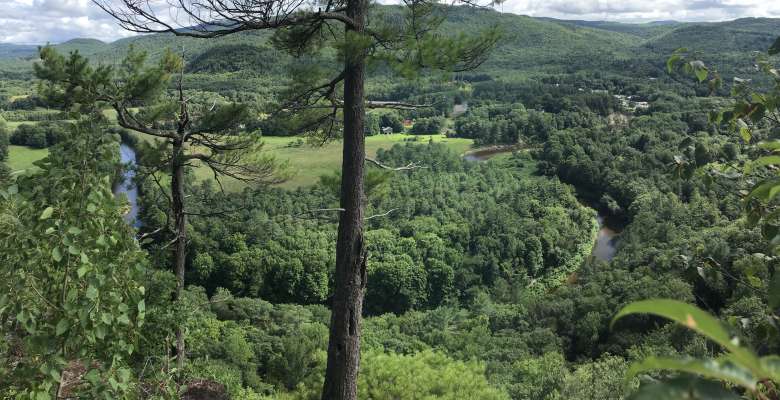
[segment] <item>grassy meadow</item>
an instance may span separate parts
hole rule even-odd
[[[317,182],[320,176],[329,174],[340,168],[342,158],[340,141],[333,141],[321,146],[314,146],[309,144],[293,145],[299,137],[266,137],[262,140],[265,142],[264,150],[270,152],[276,156],[279,161],[287,161],[293,177],[279,186],[287,188],[293,188],[311,185]],[[369,157],[374,157],[380,148],[388,149],[397,144],[403,144],[406,140],[417,140],[412,143],[425,144],[430,140],[444,143],[456,153],[461,154],[470,149],[473,144],[472,139],[448,138],[442,135],[417,135],[394,134],[366,137],[366,150]],[[212,179],[211,171],[203,166],[194,171],[200,179]],[[228,180],[224,182],[226,190],[238,190],[242,189],[242,183],[235,181]]]
[[[300,137],[265,137],[263,140],[265,144],[264,151],[270,152],[276,156],[279,161],[288,163],[289,171],[292,175],[290,179],[279,186],[287,188],[295,188],[310,185],[316,183],[321,175],[328,174],[340,168],[342,158],[340,141],[333,141],[321,146],[312,145],[305,143],[300,145],[296,144]],[[397,144],[402,144],[408,141],[419,144],[425,144],[431,141],[444,143],[456,153],[461,154],[470,149],[473,144],[472,139],[448,138],[442,135],[420,135],[392,134],[366,137],[366,149],[369,156],[374,157],[378,149],[384,148],[388,149]],[[30,168],[33,162],[46,156],[47,149],[33,149],[21,146],[10,146],[8,163],[12,171],[24,170]],[[222,181],[226,190],[240,190],[245,186],[241,182],[228,178]],[[197,167],[194,172],[197,178],[202,180],[213,179],[211,171],[205,167]]]
[[[48,154],[48,149],[35,149],[23,146],[9,145],[9,158],[7,162],[12,172],[17,172],[26,170],[34,167],[32,163],[43,158]]]
[[[305,143],[305,138],[293,137],[268,136],[263,138],[264,150],[273,153],[280,162],[287,162],[291,178],[278,186],[291,189],[311,185],[318,182],[320,176],[332,173],[340,168],[342,156],[341,149],[341,141],[335,140],[321,146]],[[412,135],[400,133],[396,134],[371,136],[366,138],[366,150],[369,157],[375,157],[377,150],[390,148],[394,145],[410,142],[424,145],[430,141],[444,143],[459,155],[471,149],[473,145],[473,139],[449,138],[442,134],[430,135]],[[13,171],[30,168],[32,162],[44,157],[48,151],[16,146],[11,146],[8,164]],[[225,190],[238,191],[244,188],[246,184],[231,178],[224,178],[222,182]],[[213,172],[206,167],[195,167],[194,174],[200,180],[213,180]],[[37,124],[33,121],[6,122],[9,131],[14,129],[22,123]],[[107,108],[104,113],[109,120],[116,120],[116,111]],[[142,141],[155,140],[148,135],[135,134]]]

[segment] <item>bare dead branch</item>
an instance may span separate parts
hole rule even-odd
[[[369,100],[364,103],[367,109],[386,109],[409,110],[415,110],[435,107],[436,103],[418,104],[405,102],[391,101],[373,101]],[[333,99],[331,105],[321,104],[302,106],[298,109],[327,109],[335,107],[338,108],[343,108],[343,100],[339,99]]]
[[[414,110],[424,108],[430,108],[434,107],[436,103],[422,104],[417,104],[404,102],[390,101],[366,101],[365,104],[367,108],[376,109],[387,109],[410,110]]]
[[[141,241],[147,238],[155,235],[163,231],[164,229],[165,228],[161,227],[157,229],[156,230],[144,233],[138,236],[137,240]]]
[[[120,103],[115,103],[112,105],[117,114],[117,122],[121,127],[142,133],[157,137],[169,139],[175,139],[175,135],[146,126],[141,123],[130,113],[125,105]]]
[[[429,167],[422,166],[415,162],[410,163],[405,166],[399,167],[394,167],[388,166],[372,158],[366,157],[365,160],[373,164],[378,167],[386,170],[395,171],[405,171],[417,169],[426,169]]]
[[[326,213],[337,212],[341,213],[346,211],[342,208],[322,208],[320,209],[308,210],[298,214],[291,216],[295,219],[320,219],[332,221],[332,219],[328,217],[321,216]]]
[[[300,218],[307,215],[313,216],[310,219],[324,219],[318,217],[317,214],[327,213],[332,212],[342,212],[346,211],[342,208],[324,208],[320,209],[310,210],[294,215],[294,218]],[[388,216],[393,213],[399,210],[398,208],[394,208],[384,213],[370,216],[363,219],[366,220],[370,220],[374,219]]]
[[[373,220],[371,219],[386,217],[395,212],[399,210],[398,208],[393,208],[395,209],[388,210],[387,212],[380,214],[373,215],[365,218],[363,219],[367,220]]]
[[[325,83],[315,87],[306,90],[296,95],[285,101],[279,109],[277,113],[282,112],[292,112],[306,108],[310,108],[323,101],[327,101],[331,102],[336,101],[335,94],[337,87],[346,77],[346,73],[343,69],[336,77]],[[333,107],[330,104],[327,108]]]
[[[170,22],[156,13],[153,0],[118,0],[119,6],[113,5],[118,1],[106,0],[93,0],[93,3],[117,20],[120,26],[129,31],[139,33],[168,33],[180,36],[200,38],[213,38],[251,30],[267,30],[329,21],[340,22],[346,26],[355,27],[355,22],[343,12],[343,8],[336,8],[330,2],[325,9],[313,9],[306,0],[169,0],[166,5],[177,14]]]

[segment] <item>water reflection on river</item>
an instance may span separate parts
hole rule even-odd
[[[515,146],[496,146],[476,150],[468,152],[463,155],[464,160],[472,162],[479,162],[486,161],[491,158],[495,156],[500,154],[509,153],[517,149]]]
[[[130,210],[124,217],[127,223],[137,227],[139,223],[138,218],[138,190],[135,184],[134,179],[135,175],[136,153],[134,149],[125,143],[120,143],[120,159],[122,164],[131,166],[129,168],[125,168],[122,181],[115,190],[115,195],[124,194],[129,202]]]
[[[599,229],[596,242],[593,249],[592,255],[597,259],[604,261],[610,261],[614,256],[616,252],[619,232],[617,232],[606,224],[606,216],[599,214],[597,218]]]

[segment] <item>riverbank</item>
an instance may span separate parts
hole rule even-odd
[[[607,262],[614,256],[616,249],[618,230],[612,229],[608,223],[610,217],[597,209],[588,205],[580,199],[578,205],[583,209],[589,210],[595,215],[590,219],[591,225],[587,239],[578,244],[575,255],[553,273],[532,282],[526,289],[539,294],[566,283],[591,256]],[[464,160],[475,162],[483,162],[499,155],[514,152],[522,148],[520,145],[497,145],[477,149],[463,154]]]
[[[611,215],[606,211],[586,200],[586,196],[583,196],[578,189],[576,193],[582,207],[593,210],[596,215],[594,221],[597,227],[592,242],[592,248],[589,255],[601,261],[609,262],[615,255],[620,234],[625,224],[618,218]],[[521,149],[522,145],[494,145],[480,148],[463,153],[464,160],[474,162],[483,162],[499,155],[514,152]]]
[[[581,242],[578,246],[574,256],[569,259],[565,264],[557,269],[554,273],[550,274],[539,280],[533,280],[527,289],[535,294],[540,295],[556,287],[558,287],[566,283],[572,275],[576,273],[589,257],[593,257],[594,244],[598,239],[601,227],[596,217],[591,220],[591,227],[588,240]],[[590,208],[581,205],[581,207]]]
[[[465,152],[462,157],[467,161],[478,162],[486,161],[489,159],[501,154],[514,152],[522,149],[522,145],[516,144],[514,145],[498,145],[483,147]]]

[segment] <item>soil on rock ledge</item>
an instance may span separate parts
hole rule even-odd
[[[225,386],[217,382],[205,380],[198,380],[187,383],[187,390],[182,395],[181,400],[230,400],[225,387]]]

